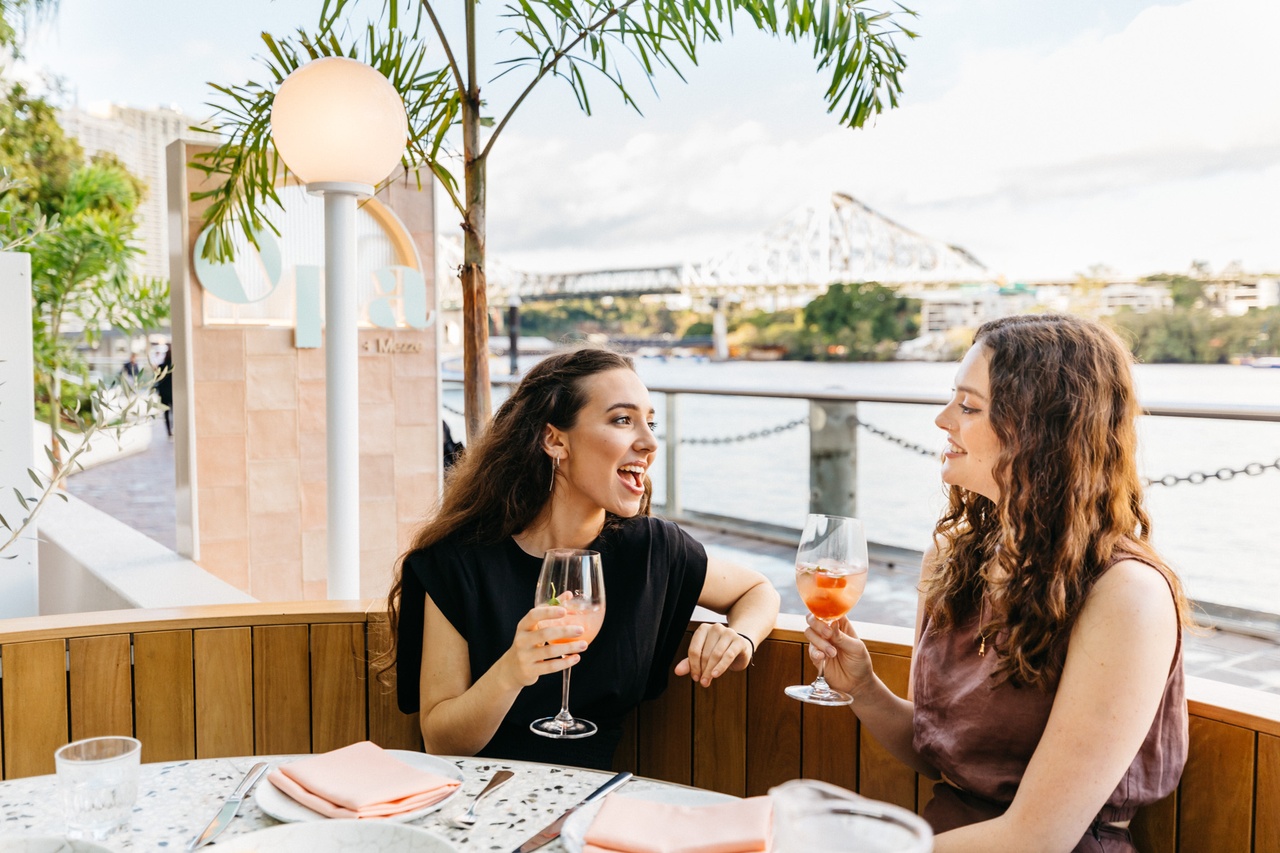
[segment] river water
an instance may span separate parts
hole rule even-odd
[[[1280,613],[1280,551],[1274,543],[1280,530],[1280,471],[1268,469],[1260,476],[1147,489],[1155,545],[1181,574],[1193,599]],[[809,496],[808,430],[805,426],[765,438],[719,445],[685,445],[681,457],[681,498],[684,508],[801,528]],[[876,363],[732,362],[638,358],[637,369],[647,384],[723,388],[948,393],[954,379],[955,364],[903,362]],[[937,462],[860,429],[858,452],[858,512],[872,541],[921,550],[945,501]],[[1280,424],[1145,416],[1140,423],[1141,472],[1148,477],[1242,467],[1251,462],[1271,463],[1280,457]],[[1153,403],[1280,404],[1280,370],[1220,365],[1138,365],[1136,378],[1141,399]],[[807,401],[688,395],[681,398],[681,428],[683,437],[723,437],[771,428],[808,414]],[[938,407],[859,403],[858,418],[913,443],[941,449],[942,433],[932,422]],[[657,501],[665,499],[664,464],[660,457],[651,470]],[[663,394],[654,394],[660,433],[665,429]],[[448,389],[444,401],[460,409],[457,392]],[[448,416],[455,431],[462,419]]]

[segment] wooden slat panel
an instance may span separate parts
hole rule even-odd
[[[916,774],[890,754],[864,727],[860,727],[859,775],[859,793],[874,799],[890,802],[915,812],[917,787]],[[875,670],[881,679],[896,695],[905,697],[908,683],[910,663],[909,658],[878,654],[871,654]]]
[[[364,640],[365,627],[362,623],[340,623],[310,626],[311,657],[311,710],[312,752],[321,753],[364,740],[367,736],[367,706],[365,690]]]
[[[193,643],[191,630],[137,633],[133,636],[134,666],[135,724],[138,739],[142,742],[142,762],[164,762],[196,758]]]
[[[198,629],[193,634],[194,652],[196,743],[197,757],[203,758],[254,755],[252,628],[230,628]]]
[[[634,709],[624,717],[622,724],[622,734],[615,754],[612,768],[614,772],[630,771],[634,773],[638,772],[637,759],[637,752],[638,742],[637,737],[638,715]]]
[[[1256,733],[1245,729],[1193,716],[1190,720],[1190,749],[1181,787],[1178,848],[1183,853],[1211,850],[1215,853],[1246,853],[1250,851],[1253,820],[1252,812]]]
[[[741,797],[746,793],[747,713],[748,675],[744,672],[726,672],[705,689],[699,685],[693,687],[693,784],[698,787]]]
[[[3,717],[5,749],[4,774],[6,779],[54,773],[54,753],[56,749],[69,742],[66,666],[66,643],[62,640],[45,640],[40,642],[6,644],[0,651],[0,664],[3,668]]]
[[[253,628],[253,666],[255,754],[311,753],[311,722],[310,641],[308,625],[292,625],[288,626],[263,626]]]
[[[859,721],[849,708],[812,705],[783,697],[800,707],[803,718],[803,769],[805,777],[825,781],[855,792],[858,788],[858,775],[860,751]],[[817,669],[810,658],[806,644],[803,657],[802,683],[811,683],[817,678]]]
[[[71,740],[110,735],[134,736],[133,694],[129,634],[116,634],[97,637],[71,639],[68,643]]]
[[[1178,791],[1176,790],[1163,799],[1140,810],[1131,823],[1131,834],[1138,849],[1142,851],[1177,851],[1177,809]]]
[[[638,751],[637,760],[640,775],[683,784],[692,784],[691,758],[692,754],[692,682],[687,678],[679,678],[671,675],[667,690],[656,700],[641,705],[638,718]],[[687,634],[675,658],[677,661],[686,656],[689,638]]]
[[[1255,853],[1280,853],[1280,737],[1269,735],[1259,735],[1257,752],[1258,756],[1255,810],[1257,822],[1255,828]]]
[[[770,787],[803,776],[801,757],[802,732],[801,703],[790,699],[782,692],[786,686],[797,683],[803,670],[801,659],[804,647],[799,643],[767,640],[760,645],[748,675],[747,796],[764,795]]]
[[[393,668],[380,675],[377,671],[378,655],[387,648],[388,629],[385,620],[371,620],[367,624],[365,657],[366,663],[366,690],[368,709],[369,740],[385,748],[407,749],[420,751],[423,747],[418,714],[402,714],[397,707],[395,672]]]

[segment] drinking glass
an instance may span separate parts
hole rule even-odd
[[[857,602],[865,589],[869,565],[867,545],[861,522],[853,518],[816,514],[809,514],[798,547],[796,562],[796,584],[801,597],[812,614],[823,621],[829,623],[847,614]],[[787,687],[784,693],[793,698],[814,704],[835,706],[852,704],[854,697],[829,687],[824,677],[825,659],[819,661],[817,678],[812,684]]]
[[[567,612],[566,617],[540,622],[539,627],[554,625],[580,625],[583,629],[582,636],[553,640],[552,643],[568,643],[580,640],[591,644],[601,628],[605,612],[605,592],[599,552],[585,550],[553,549],[545,554],[535,596],[535,606],[554,605],[564,607]],[[568,702],[571,668],[565,668],[563,672],[561,709],[557,715],[536,720],[530,725],[531,731],[542,736],[568,739],[589,737],[597,732],[597,725],[587,720],[573,717],[568,710]]]
[[[771,788],[768,793],[774,807],[774,853],[811,853],[817,849],[831,853],[931,853],[933,834],[927,822],[907,809],[870,799],[830,784],[813,780],[799,779]]]
[[[110,736],[85,739],[64,745],[55,752],[55,764],[69,838],[103,840],[114,831],[128,823],[137,797],[141,743],[132,737]]]

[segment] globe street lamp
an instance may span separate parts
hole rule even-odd
[[[405,152],[408,119],[399,93],[383,74],[363,63],[342,57],[323,57],[298,68],[284,80],[274,98],[270,130],[278,154],[312,194],[323,196],[325,229],[325,322],[326,376],[328,599],[360,598],[359,485],[358,324],[356,273],[356,201],[372,195],[376,184],[386,178]]]

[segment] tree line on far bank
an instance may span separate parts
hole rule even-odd
[[[894,359],[900,343],[920,335],[920,301],[900,296],[892,289],[875,282],[836,284],[802,308],[774,312],[745,311],[733,303],[726,307],[729,344],[740,351],[769,348],[788,360],[879,361]],[[1196,280],[1181,276],[1159,276],[1171,286],[1173,306],[1167,310],[1136,313],[1126,309],[1105,319],[1128,341],[1137,360],[1150,363],[1227,363],[1233,360],[1280,355],[1280,308],[1254,309],[1241,316],[1223,315],[1206,302],[1203,286]],[[636,338],[665,336],[677,340],[704,339],[712,335],[712,324],[704,312],[668,309],[658,297],[614,298],[527,303],[521,312],[521,334],[568,342],[596,334]],[[957,358],[967,346],[974,330],[955,330],[947,339]]]

